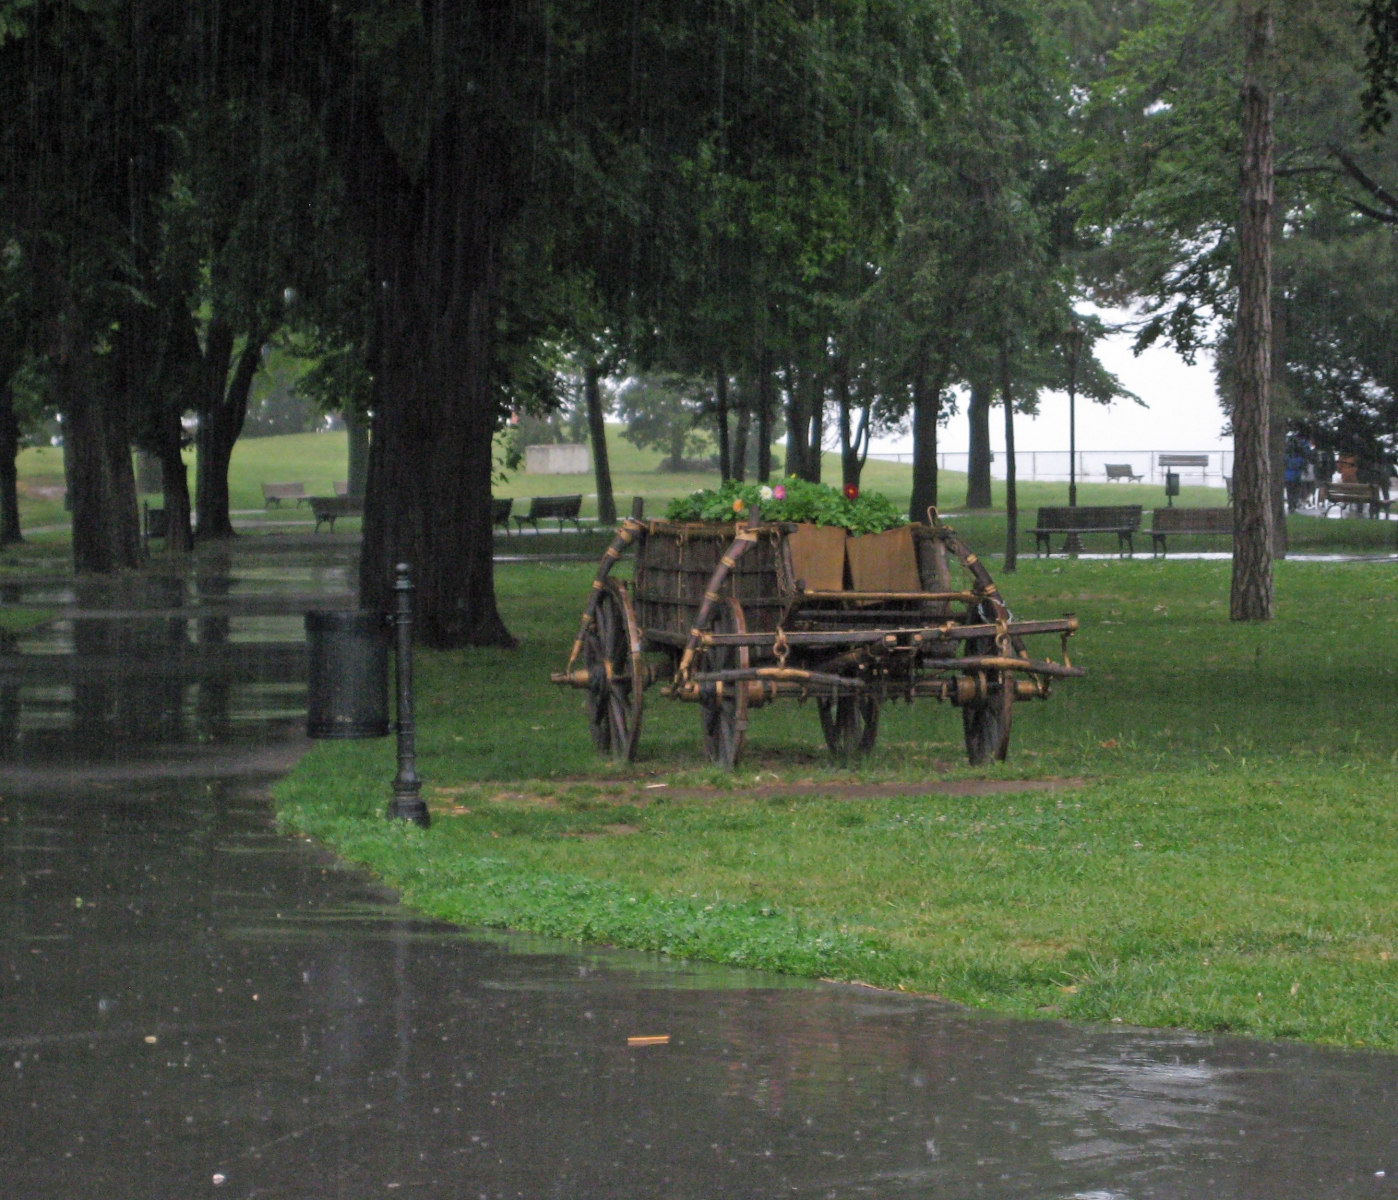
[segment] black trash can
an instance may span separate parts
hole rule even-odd
[[[1167,502],[1167,506],[1173,507],[1173,498],[1180,496],[1180,474],[1172,472],[1166,472],[1165,479]]]
[[[322,739],[362,739],[386,736],[390,730],[388,699],[390,623],[386,613],[355,610],[324,610],[306,612],[305,623],[309,652],[308,710],[308,737]]]

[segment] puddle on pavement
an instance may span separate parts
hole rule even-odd
[[[924,1000],[503,933],[458,930],[411,917],[362,875],[273,827],[266,795],[270,773],[238,777],[91,781],[62,790],[29,788],[12,774],[0,802],[4,983],[0,1008],[0,1177],[5,1195],[32,1197],[618,1197],[1003,1197],[1066,1200],[1383,1196],[1398,1177],[1398,1057],[1192,1035],[992,1019]],[[99,763],[152,753],[210,756],[294,736],[301,675],[277,675],[292,662],[244,644],[229,652],[222,673],[171,669],[161,640],[109,620],[121,644],[93,650],[107,665],[55,684],[7,674],[18,656],[0,656],[0,709],[17,689],[23,714],[5,743],[25,767]],[[108,679],[103,721],[83,726],[83,678],[101,678],[119,660],[125,673]],[[217,721],[200,716],[199,689],[223,681],[228,705]],[[179,694],[150,668],[159,661],[178,682]]]

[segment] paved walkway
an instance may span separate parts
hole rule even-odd
[[[0,653],[0,967],[0,1130],[0,1195],[27,1200],[362,1197],[914,1197],[1046,1200],[1299,1200],[1390,1195],[1398,1181],[1398,1057],[1167,1032],[990,1019],[930,1001],[512,936],[460,931],[414,918],[363,876],[273,826],[267,785],[303,750],[301,607],[351,603],[347,548],[251,540],[184,577],[73,585],[64,617]]]

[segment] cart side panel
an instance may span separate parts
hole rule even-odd
[[[637,558],[635,596],[642,631],[687,636],[697,615],[708,582],[735,535],[735,525],[652,522]],[[722,587],[720,596],[736,596],[743,605],[749,631],[774,631],[791,585],[789,563],[785,561],[780,530],[763,528],[757,543],[739,560]]]

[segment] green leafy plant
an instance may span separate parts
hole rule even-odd
[[[843,528],[856,535],[880,532],[906,524],[906,520],[890,499],[880,493],[852,490],[851,496],[829,486],[792,477],[772,487],[746,482],[726,481],[717,489],[706,489],[672,500],[666,510],[666,518],[679,521],[732,521],[758,506],[764,520],[809,523]]]

